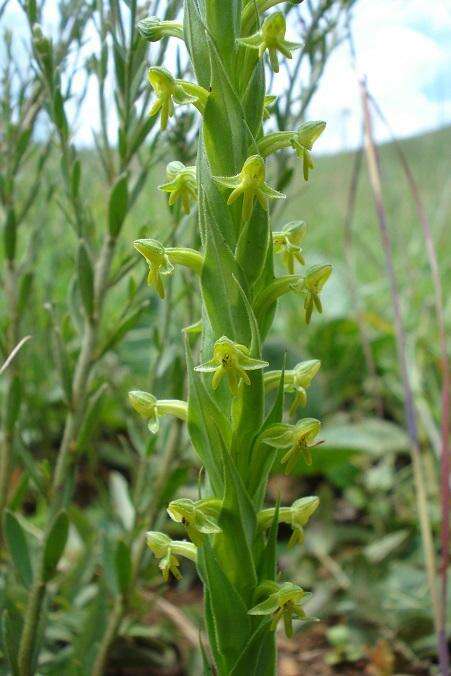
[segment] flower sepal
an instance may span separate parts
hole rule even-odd
[[[211,535],[223,532],[217,522],[222,504],[220,500],[215,500],[211,499],[194,501],[186,498],[182,498],[172,501],[168,506],[167,511],[171,519],[177,523],[181,523],[186,527],[187,533],[193,543],[199,546],[202,544],[204,535]]]
[[[137,23],[137,29],[142,38],[149,42],[157,42],[166,37],[175,37],[184,40],[183,26],[180,22],[168,20],[162,20],[156,17],[152,16],[141,20]]]

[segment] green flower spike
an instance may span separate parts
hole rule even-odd
[[[142,239],[134,241],[133,245],[136,250],[143,255],[147,262],[149,267],[147,282],[149,286],[153,287],[160,297],[164,300],[165,292],[163,284],[162,276],[170,275],[174,270],[174,267],[170,261],[163,245],[155,239]]]
[[[174,78],[167,69],[160,67],[151,67],[148,71],[148,80],[154,90],[157,97],[150,111],[150,116],[157,115],[161,110],[161,129],[166,129],[169,118],[174,115],[174,102],[178,104],[194,104],[202,113],[209,93],[202,87],[198,85]]]
[[[180,563],[177,556],[182,556],[194,562],[197,560],[197,549],[195,545],[186,541],[172,541],[165,533],[149,531],[146,535],[146,541],[147,545],[156,558],[160,558],[159,567],[162,573],[164,582],[167,582],[171,573],[178,581],[182,577],[179,569]]]
[[[301,605],[311,597],[311,594],[306,592],[299,586],[289,582],[280,584],[272,581],[266,581],[260,587],[260,591],[265,593],[266,599],[247,612],[251,615],[272,615],[271,630],[275,631],[279,620],[283,619],[286,636],[290,639],[293,635],[293,630],[292,621],[293,615],[301,619],[305,618],[306,614]]]
[[[287,393],[296,393],[290,408],[290,415],[294,414],[299,406],[306,406],[307,402],[307,389],[318,372],[322,363],[318,360],[314,359],[301,362],[292,369],[284,372],[284,388]],[[277,387],[280,381],[281,371],[271,371],[264,374],[264,382],[266,390],[269,391]]]
[[[292,146],[295,151],[298,158],[302,160],[303,166],[303,172],[304,180],[308,181],[309,177],[309,171],[315,167],[311,156],[311,152],[314,143],[322,133],[326,127],[326,123],[322,121],[312,121],[301,124],[296,135],[293,135],[291,142]]]
[[[304,527],[308,522],[313,513],[315,512],[319,504],[319,498],[315,496],[309,496],[296,500],[291,507],[279,507],[278,518],[279,523],[284,523],[291,526],[293,532],[289,541],[289,548],[304,541]],[[269,508],[260,511],[258,515],[258,524],[261,529],[265,529],[270,528],[273,522],[276,508]]]
[[[224,376],[227,376],[229,386],[232,394],[236,396],[238,394],[241,381],[250,386],[250,381],[247,371],[262,369],[269,365],[268,362],[250,357],[249,349],[245,346],[234,342],[224,336],[215,342],[213,350],[213,358],[206,362],[194,368],[199,372],[213,372],[212,385],[213,389],[216,389]]]
[[[139,21],[137,24],[137,28],[142,38],[150,42],[156,42],[166,37],[176,37],[183,40],[184,39],[183,26],[181,23],[175,21],[165,20],[161,20],[156,17],[149,17]]]
[[[159,186],[159,190],[169,193],[169,198],[168,202],[171,207],[180,199],[185,214],[189,214],[192,204],[196,201],[197,195],[196,166],[190,166],[186,167],[182,162],[176,161],[168,163],[166,171],[168,181]]]
[[[258,55],[261,60],[265,51],[268,50],[270,62],[273,71],[279,73],[279,63],[278,54],[279,52],[288,59],[292,59],[292,51],[300,47],[300,44],[285,40],[286,28],[286,22],[284,14],[280,10],[268,16],[264,21],[260,30],[251,36],[239,39],[239,43],[249,48],[258,49]]]
[[[213,534],[223,532],[217,522],[221,504],[219,500],[199,500],[195,502],[189,499],[179,499],[171,502],[167,509],[168,513],[172,520],[178,523],[182,523],[186,528],[188,535],[194,544],[201,546],[204,534]]]
[[[148,420],[148,428],[151,433],[156,434],[159,429],[159,419],[161,415],[170,414],[182,420],[187,420],[187,403],[180,400],[158,400],[152,394],[142,391],[137,390],[129,392],[129,401],[133,408],[143,417]]]
[[[321,423],[317,419],[311,418],[303,418],[295,425],[284,423],[277,423],[271,426],[260,435],[259,439],[259,443],[264,443],[276,449],[289,449],[282,458],[281,463],[286,465],[285,470],[285,474],[291,473],[296,465],[300,456],[303,455],[306,464],[310,465],[312,463],[311,448],[319,443],[313,441],[320,431]]]
[[[227,202],[230,206],[243,194],[243,200],[242,217],[243,221],[247,221],[251,218],[255,197],[265,211],[268,209],[267,199],[285,199],[285,195],[270,187],[265,181],[265,166],[263,158],[259,155],[253,155],[246,160],[240,173],[231,177],[213,177],[214,181],[220,185],[232,190]]]
[[[273,232],[273,244],[275,253],[282,253],[285,266],[290,274],[294,274],[294,263],[296,259],[303,266],[305,262],[302,252],[302,249],[300,245],[304,238],[306,233],[306,224],[302,221],[293,221],[284,226],[281,232]]]
[[[305,319],[307,324],[309,324],[315,306],[319,313],[322,313],[322,306],[320,298],[320,294],[332,271],[332,265],[315,265],[308,270],[304,280],[304,282],[300,290],[307,295],[306,296],[304,305],[305,311]]]

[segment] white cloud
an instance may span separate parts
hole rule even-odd
[[[451,60],[451,9],[445,0],[362,0],[357,3],[354,13],[353,32],[359,73],[366,76],[370,90],[382,108],[397,135],[404,136],[415,134],[451,121],[451,100],[440,99],[440,87],[436,86],[439,73],[444,72]],[[309,116],[325,118],[328,122],[328,129],[318,144],[318,149],[327,152],[358,143],[360,137],[361,121],[360,103],[355,75],[352,69],[348,46],[344,44],[333,55],[328,65],[319,91],[309,111]],[[381,124],[375,124],[377,139],[383,140],[388,136]],[[437,95],[431,96],[435,86]]]

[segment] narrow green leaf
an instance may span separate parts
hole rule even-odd
[[[88,317],[92,317],[94,310],[94,275],[91,261],[85,242],[80,240],[78,251],[77,270],[80,293],[85,312]]]
[[[108,213],[108,225],[109,231],[112,237],[117,237],[122,227],[127,213],[128,205],[128,177],[127,173],[124,173],[119,176],[110,193]]]
[[[15,375],[10,383],[6,396],[6,411],[4,423],[5,432],[11,433],[15,426],[19,415],[22,398],[22,386],[18,375]]]
[[[17,310],[18,315],[21,316],[30,302],[30,296],[31,290],[34,274],[33,272],[26,272],[20,279],[19,293],[18,297]]]
[[[103,383],[91,397],[88,402],[86,412],[77,439],[77,449],[82,450],[89,440],[91,436],[96,424],[99,420],[100,412],[103,401],[102,397],[107,388],[107,384]]]
[[[206,540],[198,552],[198,566],[200,575],[209,592],[210,606],[214,625],[216,629],[216,636],[218,649],[224,659],[226,669],[230,669],[241,653],[249,637],[251,629],[251,621],[246,608],[240,595],[226,576],[215,555],[208,540]]]
[[[259,621],[258,626],[247,643],[242,652],[230,671],[230,676],[240,676],[243,674],[250,676],[272,676],[275,672],[275,632],[270,631],[271,618],[266,618]],[[260,660],[260,656],[262,651],[266,652],[268,649],[268,643],[272,648],[273,655],[271,659]]]
[[[205,88],[208,89],[210,85],[210,61],[208,48],[205,33],[205,23],[197,0],[185,0],[184,7],[184,33],[185,39],[198,83]]]
[[[222,530],[215,538],[214,548],[229,577],[230,581],[239,592],[246,603],[250,605],[257,582],[257,578],[252,556],[252,549],[256,528],[256,516],[254,508],[228,451],[222,444],[222,452],[224,468],[225,488],[222,510],[218,522]]]
[[[18,658],[20,637],[22,632],[23,623],[20,616],[17,614],[13,614],[8,610],[4,610],[2,617],[2,636],[3,648],[8,660],[11,671],[13,676],[19,676],[19,671],[17,657]]]
[[[19,521],[11,511],[6,510],[4,514],[3,525],[3,531],[7,547],[16,571],[22,583],[27,589],[30,588],[33,580],[33,574],[27,540],[25,533]]]
[[[8,260],[10,261],[14,260],[15,256],[16,248],[16,241],[17,227],[15,214],[13,209],[9,208],[7,213],[4,227],[4,231],[3,235],[5,255]]]
[[[115,471],[110,473],[109,483],[111,496],[114,512],[120,520],[126,531],[131,531],[135,522],[135,510],[129,492],[129,487],[127,481],[121,473]]]
[[[123,540],[119,540],[117,544],[115,555],[115,565],[118,589],[119,589],[122,595],[126,595],[130,585],[132,576],[132,566],[130,548]]]
[[[68,535],[69,523],[67,515],[65,511],[61,511],[56,517],[51,528],[45,543],[44,554],[44,562],[43,571],[45,581],[49,581],[55,575],[58,563],[64,551],[66,544]]]
[[[188,411],[188,427],[190,436],[194,446],[208,474],[214,495],[223,495],[223,477],[218,450],[223,443],[229,444],[231,435],[230,424],[226,417],[213,400],[204,385],[201,374],[195,372],[188,337],[185,341],[189,388]]]
[[[78,196],[80,187],[81,175],[81,163],[79,158],[77,158],[74,163],[72,168],[71,183],[71,189],[72,197],[75,198]]]

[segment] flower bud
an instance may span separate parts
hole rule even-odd
[[[139,21],[137,24],[137,29],[143,39],[147,40],[149,42],[156,42],[166,37],[176,37],[184,40],[183,27],[181,23],[174,21],[161,20],[156,17],[149,17]]]

